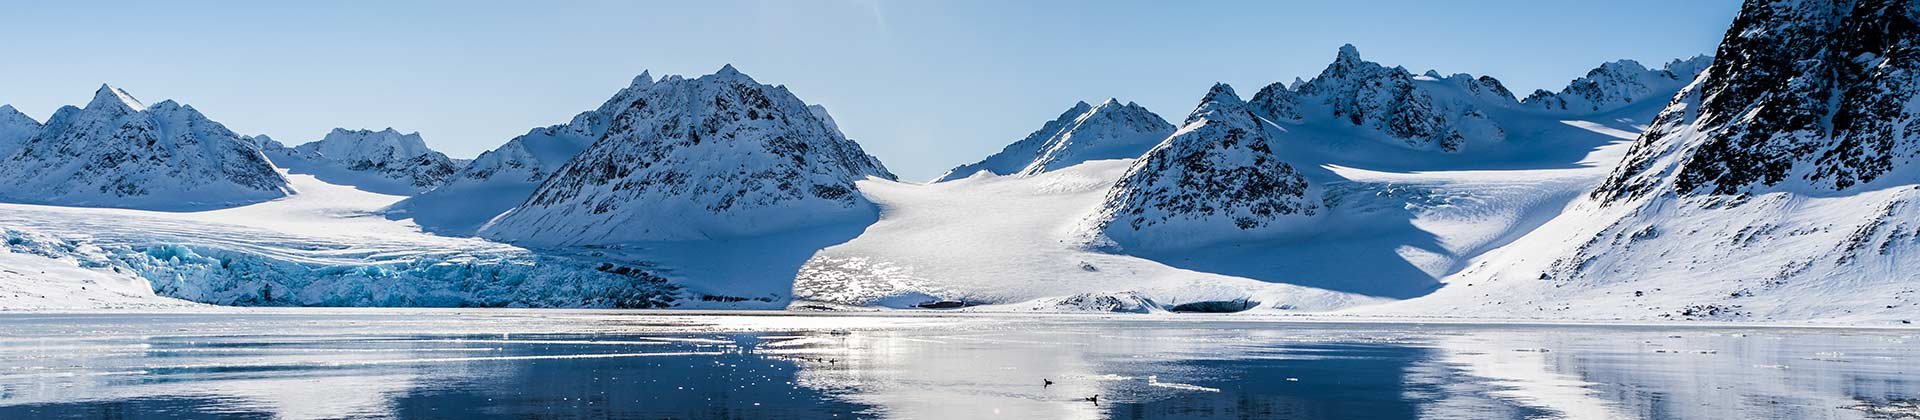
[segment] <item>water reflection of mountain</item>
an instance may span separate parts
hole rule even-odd
[[[1913,368],[1920,356],[1906,332],[1835,330],[1353,324],[1245,322],[1197,318],[1170,321],[1084,316],[704,316],[556,311],[453,311],[402,317],[381,312],[315,313],[297,311],[271,314],[87,315],[4,315],[0,323],[0,418],[467,418],[476,417],[667,418],[1370,418],[1865,418],[1872,407],[1893,407],[1920,394]]]

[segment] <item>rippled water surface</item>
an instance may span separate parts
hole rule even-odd
[[[287,418],[1197,418],[1920,418],[1920,331],[1701,327],[1631,327],[1281,322],[1216,317],[1138,316],[705,314],[508,310],[436,310],[280,311],[203,314],[0,314],[0,419]]]

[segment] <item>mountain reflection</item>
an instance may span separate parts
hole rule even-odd
[[[711,316],[554,311],[448,311],[412,321],[369,311],[143,315],[5,315],[0,323],[0,418],[466,418],[477,417],[662,418],[1476,418],[1864,418],[1912,408],[1916,354],[1904,332],[1834,330],[1288,323],[1217,319],[1072,316]]]

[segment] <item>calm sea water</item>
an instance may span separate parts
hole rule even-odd
[[[1248,321],[1240,318],[1175,316],[701,314],[511,310],[281,310],[202,314],[0,314],[0,419],[306,418],[1121,418],[1388,418],[1676,418],[1920,418],[1920,330],[1389,324]]]

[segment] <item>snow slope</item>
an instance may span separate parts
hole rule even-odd
[[[945,300],[992,305],[995,310],[1102,310],[1145,311],[1138,305],[1125,305],[1145,297],[1160,306],[1248,298],[1270,306],[1307,310],[1324,310],[1384,300],[1358,295],[1186,269],[1138,257],[1087,250],[1078,245],[1082,219],[1102,206],[1108,187],[1124,175],[1132,163],[1126,160],[1099,160],[1030,176],[981,176],[924,185],[873,179],[860,182],[860,190],[880,207],[882,217],[850,241],[824,248],[808,260],[792,283],[795,305],[910,307],[927,301]],[[1111,306],[1085,304],[1106,299]]]
[[[1566,204],[1604,179],[1635,133],[1659,108],[1650,103],[1595,115],[1594,121],[1566,119],[1540,111],[1514,109],[1501,120],[1515,127],[1514,145],[1554,145],[1479,149],[1464,156],[1486,156],[1488,163],[1460,163],[1456,154],[1406,149],[1354,133],[1365,128],[1342,124],[1292,126],[1293,130],[1273,132],[1274,154],[1297,162],[1324,162],[1300,169],[1319,191],[1311,197],[1326,204],[1309,229],[1278,235],[1159,250],[1121,250],[1085,246],[1087,220],[1101,212],[1110,191],[1137,163],[1127,160],[1093,161],[1033,176],[981,176],[924,185],[872,180],[861,182],[860,190],[881,208],[881,218],[856,238],[822,250],[804,266],[794,284],[795,305],[908,307],[929,301],[950,300],[985,305],[978,310],[1156,311],[1203,302],[1251,303],[1252,312],[1330,311],[1359,306],[1384,304],[1431,293],[1443,277],[1465,267],[1468,260],[1503,245],[1557,215]],[[1382,157],[1392,165],[1374,165],[1366,159],[1341,159],[1354,150],[1396,150],[1403,155]]]
[[[1175,127],[1159,116],[1131,102],[1122,105],[1117,99],[1109,99],[1096,107],[1081,101],[1025,138],[1008,145],[1005,149],[978,162],[953,168],[934,182],[941,182],[964,178],[983,172],[995,175],[1032,175],[1066,167],[1090,160],[1127,159],[1137,158],[1172,133]]]
[[[1674,98],[1607,179],[1565,213],[1519,241],[1476,262],[1433,296],[1366,311],[1487,316],[1757,320],[1822,319],[1853,322],[1911,320],[1920,308],[1920,208],[1919,134],[1920,59],[1910,52],[1920,45],[1920,10],[1910,2],[1870,1],[1754,1],[1744,7],[1719,49],[1718,60]]]
[[[335,129],[319,140],[288,149],[283,147],[264,148],[277,166],[290,169],[292,173],[313,175],[334,184],[351,185],[374,192],[393,195],[410,195],[427,191],[442,184],[459,169],[447,156],[428,147],[418,133],[403,134],[391,128],[380,131]],[[271,138],[256,142],[268,146]]]
[[[651,241],[696,240],[745,237],[875,217],[870,204],[857,193],[854,182],[869,177],[894,178],[879,162],[827,124],[785,87],[762,85],[729,65],[710,75],[692,79],[671,76],[651,85],[618,112],[602,137],[555,172],[526,201],[482,226],[479,235],[499,240],[542,245],[599,245]]]
[[[169,100],[147,107],[123,91],[103,84],[85,108],[62,107],[32,136],[13,147],[0,166],[0,199],[12,202],[173,210],[213,208],[262,201],[293,194],[285,179],[275,171],[260,150],[191,107]]]

